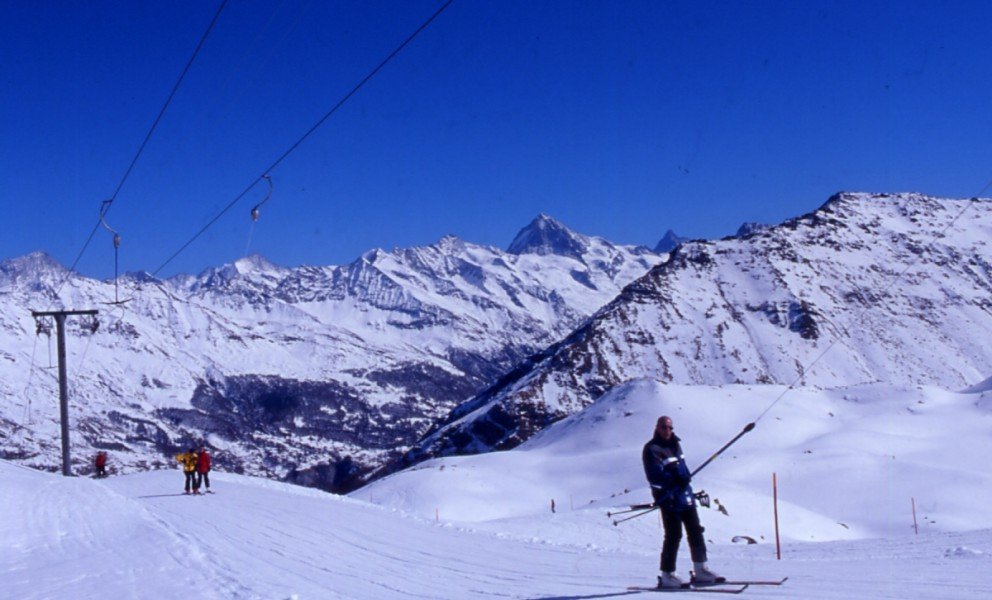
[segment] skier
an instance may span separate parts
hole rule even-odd
[[[196,486],[196,472],[198,457],[195,448],[190,448],[189,452],[176,455],[176,460],[182,464],[183,469],[185,476],[185,480],[184,493],[188,494],[193,493],[198,493]]]
[[[99,451],[95,457],[96,477],[101,478],[107,476],[106,469],[107,455],[105,451]]]
[[[201,445],[198,455],[197,466],[197,474],[196,489],[198,490],[201,485],[205,485],[205,490],[209,492],[210,487],[209,476],[208,476],[211,466],[211,456],[206,449],[205,445]]]
[[[642,460],[646,476],[651,488],[655,503],[661,511],[664,530],[664,538],[660,561],[661,573],[658,586],[662,588],[681,588],[689,586],[675,572],[678,549],[684,525],[687,536],[694,568],[692,583],[701,584],[719,583],[726,580],[709,569],[707,565],[707,551],[692,489],[690,485],[691,476],[680,445],[680,438],[674,434],[671,417],[663,416],[657,420],[653,438],[643,447]]]

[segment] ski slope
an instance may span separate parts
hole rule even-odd
[[[637,457],[659,411],[671,413],[693,465],[740,429],[744,417],[783,388],[688,388],[638,381],[622,386],[590,408],[554,426],[514,451],[471,457],[439,459],[344,497],[270,481],[223,473],[211,475],[216,495],[183,497],[180,471],[153,471],[103,479],[65,478],[0,461],[4,508],[0,518],[0,591],[8,598],[161,598],[194,595],[199,598],[526,598],[535,600],[631,597],[626,586],[651,583],[657,570],[660,529],[655,513],[614,528],[605,514],[609,507],[647,500]],[[695,479],[728,508],[728,514],[703,509],[712,567],[731,578],[791,578],[782,588],[748,588],[741,598],[992,598],[992,508],[987,507],[990,399],[988,391],[966,394],[930,389],[898,390],[879,386],[846,390],[801,390],[785,400],[736,445]],[[778,562],[770,536],[770,483],[766,476],[773,467],[779,474],[784,558]],[[919,504],[921,534],[913,534],[908,494],[911,490]],[[753,535],[759,544],[731,543],[733,535]],[[688,553],[683,545],[678,570],[688,571]],[[550,498],[557,497],[557,512],[550,512]]]
[[[777,473],[783,538],[798,541],[825,541],[906,535],[912,528],[912,500],[917,502],[920,528],[937,531],[992,528],[992,507],[987,498],[992,485],[992,435],[992,391],[980,385],[960,393],[929,387],[873,384],[830,389],[748,385],[706,386],[665,385],[647,378],[618,386],[588,408],[549,427],[513,451],[434,459],[366,486],[352,496],[424,516],[432,516],[435,509],[454,520],[488,523],[498,519],[501,528],[516,519],[550,513],[550,500],[563,507],[608,509],[619,504],[651,501],[640,458],[642,445],[651,437],[655,421],[662,413],[671,416],[692,470],[756,418],[756,427],[693,479],[695,490],[705,489],[728,509],[728,514],[716,513],[704,523],[715,539],[731,539],[735,534],[773,540],[771,474]]]

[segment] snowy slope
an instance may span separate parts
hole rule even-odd
[[[0,436],[0,456],[52,468],[60,463],[53,336],[37,334],[30,310],[99,308],[100,328],[92,334],[89,318],[68,319],[68,346],[74,453],[84,471],[96,447],[112,451],[119,469],[167,465],[166,455],[206,437],[221,451],[217,458],[230,469],[330,488],[409,445],[455,405],[473,395],[522,358],[559,338],[617,295],[622,287],[665,258],[643,248],[618,246],[600,238],[580,235],[543,214],[517,236],[527,238],[532,231],[554,229],[558,243],[567,242],[568,254],[557,253],[556,247],[517,244],[510,253],[448,237],[429,247],[369,251],[349,266],[281,268],[255,256],[194,276],[159,280],[144,274],[122,278],[118,296],[129,301],[119,306],[105,304],[115,298],[114,284],[73,276],[55,297],[66,270],[41,253],[0,262]]]
[[[427,516],[436,508],[453,519],[468,521],[500,521],[500,527],[548,512],[551,498],[558,507],[599,508],[651,501],[640,460],[642,446],[651,436],[655,420],[664,413],[672,417],[692,470],[779,399],[750,432],[694,478],[695,489],[705,489],[728,509],[728,515],[707,510],[706,529],[712,539],[728,542],[737,534],[772,541],[771,475],[778,473],[783,538],[795,540],[836,540],[905,535],[912,530],[911,498],[916,498],[920,526],[925,531],[953,531],[992,527],[992,508],[986,491],[992,488],[992,472],[987,459],[992,453],[992,392],[956,393],[934,388],[874,384],[827,390],[808,388],[788,390],[783,386],[669,386],[646,378],[617,387],[586,409],[552,425],[513,450],[470,456],[437,458],[382,479],[354,492],[353,496]]]
[[[885,195],[839,194],[813,213],[739,237],[682,243],[667,262],[654,268],[568,337],[528,360],[486,391],[455,409],[442,427],[420,442],[395,468],[409,465],[428,457],[514,447],[550,423],[579,410],[616,385],[642,376],[681,384],[771,383],[840,386],[877,382],[961,389],[989,377],[992,363],[992,245],[992,200],[943,200],[914,194]]]
[[[686,387],[641,380],[622,386],[584,411],[554,425],[513,451],[437,459],[343,497],[260,479],[214,472],[213,495],[192,498],[178,494],[183,476],[175,469],[98,479],[64,478],[0,461],[0,477],[6,508],[0,515],[0,589],[11,598],[154,598],[190,595],[206,598],[484,599],[489,598],[569,599],[623,597],[629,584],[651,584],[658,569],[659,523],[654,514],[614,527],[604,513],[608,508],[647,499],[637,456],[658,412],[671,413],[693,463],[732,435],[782,390],[775,386]],[[960,394],[934,389],[871,386],[833,391],[804,389],[786,397],[732,450],[695,479],[727,508],[729,515],[703,510],[712,567],[734,578],[790,578],[783,588],[749,588],[741,597],[760,599],[938,598],[979,599],[992,595],[992,509],[983,504],[991,473],[982,460],[992,449],[987,434],[992,416],[988,393]],[[770,532],[769,472],[778,472],[784,559],[777,562]],[[908,494],[916,494],[922,533],[913,534]],[[732,544],[733,535],[754,535],[758,544]],[[677,566],[684,574],[690,566],[684,546]],[[557,498],[557,513],[550,512],[551,497]]]

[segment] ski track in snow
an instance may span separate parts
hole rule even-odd
[[[657,569],[657,547],[631,547],[621,535],[612,546],[579,547],[550,540],[529,540],[438,523],[355,500],[263,480],[218,473],[212,478],[216,494],[197,498],[174,494],[183,481],[180,472],[158,471],[96,481],[39,473],[0,462],[0,472],[8,504],[0,528],[4,542],[0,556],[0,587],[9,598],[139,598],[195,595],[202,598],[528,598],[534,600],[573,600],[629,596],[626,586],[650,584]],[[984,598],[992,596],[992,529],[853,541],[786,544],[781,562],[774,560],[774,545],[710,545],[710,563],[725,574],[738,579],[791,577],[782,588],[748,588],[746,598],[802,598],[834,600],[852,598]],[[575,511],[573,525],[580,530],[603,526],[602,510]],[[688,558],[684,548],[679,557],[683,568]]]

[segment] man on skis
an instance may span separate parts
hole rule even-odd
[[[100,478],[107,476],[106,468],[107,458],[107,453],[104,451],[99,451],[96,456],[95,461],[96,472],[95,477]]]
[[[650,485],[655,504],[660,509],[664,528],[664,538],[660,561],[659,588],[679,588],[688,586],[675,572],[677,555],[684,525],[694,567],[694,572],[691,582],[698,584],[711,584],[726,580],[707,568],[707,550],[696,506],[696,501],[690,484],[691,476],[680,445],[680,438],[674,434],[671,417],[663,416],[657,420],[653,438],[643,447],[642,460],[646,476]]]
[[[188,494],[193,493],[198,493],[197,486],[197,476],[196,472],[198,457],[194,447],[187,452],[176,455],[176,459],[182,466],[185,477],[184,493]]]
[[[205,445],[201,445],[198,454],[196,472],[197,470],[197,480],[195,486],[197,490],[205,484],[206,491],[209,492],[210,488],[209,474],[211,467],[211,457]]]

